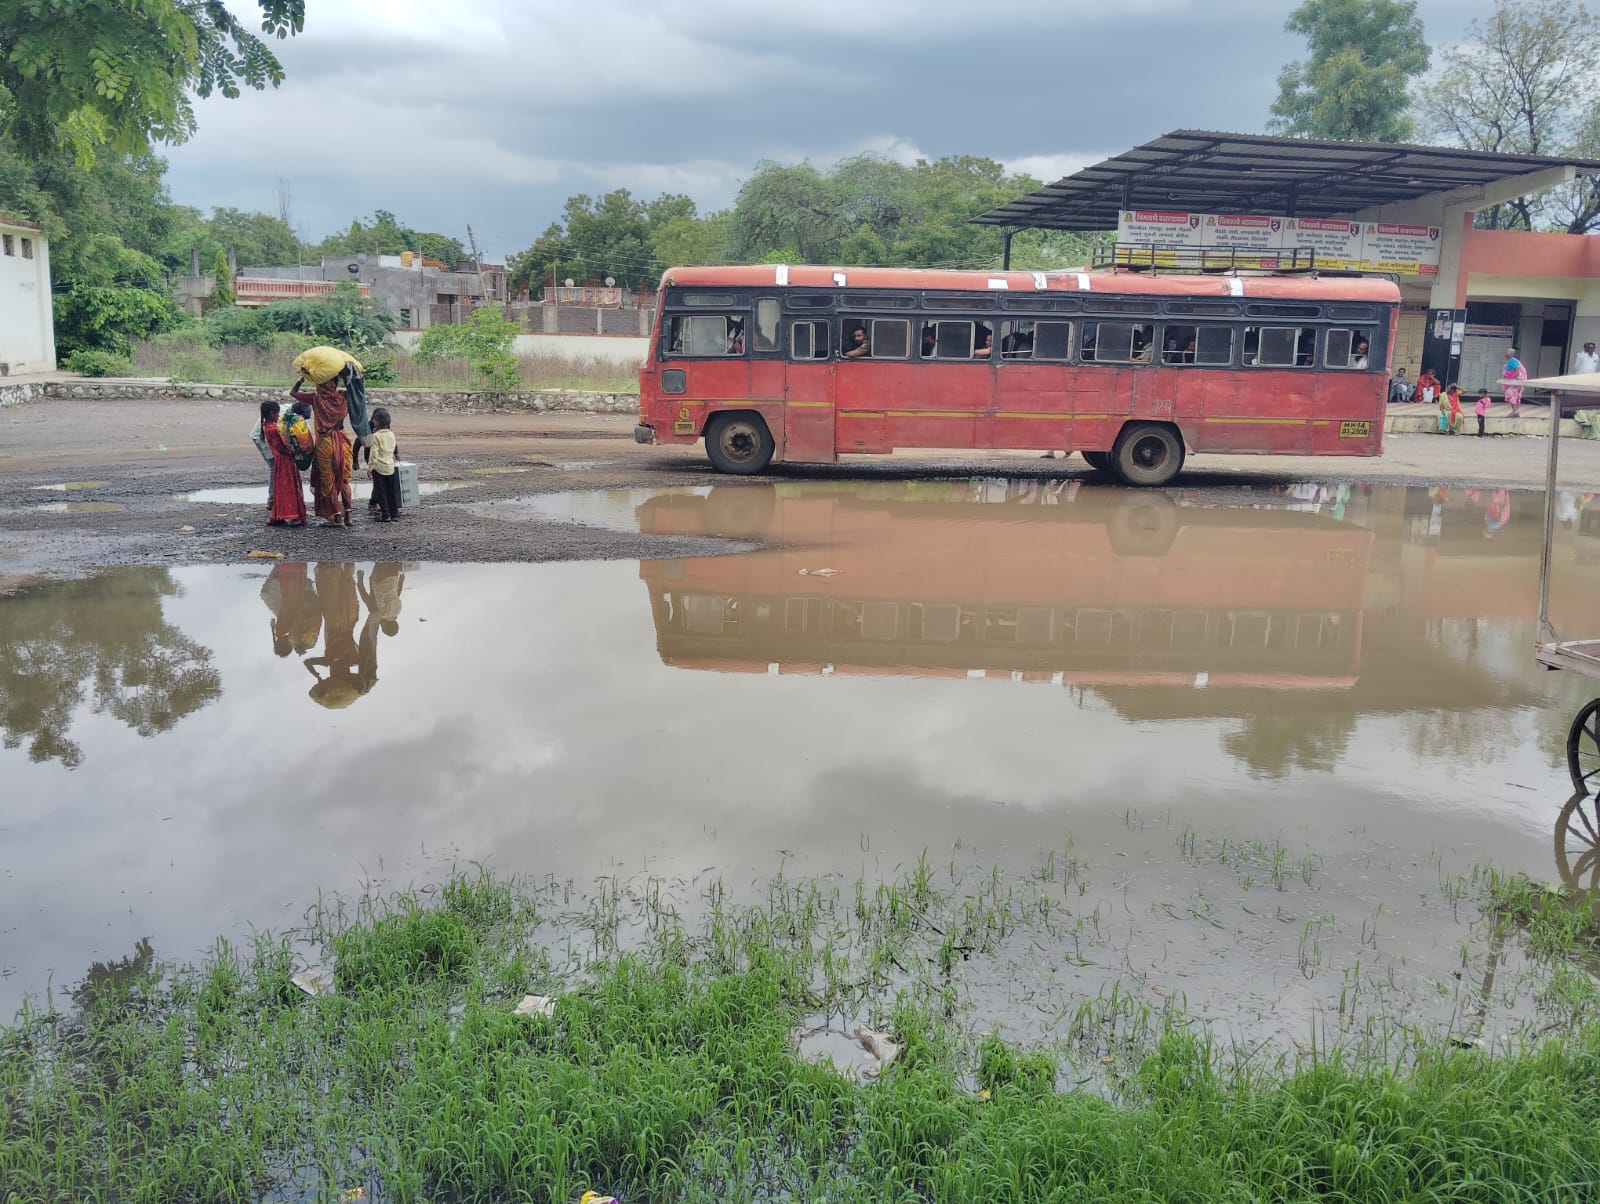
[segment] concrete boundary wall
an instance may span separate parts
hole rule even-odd
[[[445,411],[496,411],[626,413],[638,413],[638,394],[547,390],[527,392],[495,393],[455,390],[368,388],[368,409],[381,405],[397,409],[421,409]],[[287,401],[287,390],[280,386],[258,386],[178,383],[143,379],[84,378],[32,386],[36,395],[51,398],[142,401],[149,400],[202,399],[258,405],[263,400]]]
[[[634,335],[589,333],[552,333],[521,334],[514,337],[512,349],[515,355],[537,358],[599,359],[607,363],[637,368],[644,365],[651,339]],[[404,330],[395,332],[392,340],[408,350],[412,350],[421,336],[421,331]]]

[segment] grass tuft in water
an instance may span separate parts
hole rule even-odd
[[[480,869],[430,890],[356,901],[325,899],[297,940],[261,933],[245,951],[221,941],[198,968],[157,964],[145,946],[126,962],[99,968],[61,1009],[26,1010],[0,1034],[0,1201],[326,1200],[359,1185],[373,1202],[574,1201],[586,1187],[647,1201],[1451,1200],[1588,1199],[1600,1183],[1600,1032],[1594,1000],[1570,999],[1571,1035],[1494,1056],[1442,1042],[1408,1044],[1403,1066],[1346,1049],[1319,1047],[1303,1062],[1223,1048],[1171,998],[1159,1006],[1114,984],[1064,1019],[1065,1041],[1052,1048],[973,1033],[962,1023],[961,979],[1004,941],[1090,922],[1039,908],[1040,892],[1063,895],[1058,858],[1028,888],[994,873],[952,889],[923,861],[901,880],[876,884],[775,877],[761,906],[733,907],[713,885],[703,917],[688,927],[655,885],[605,881],[593,897],[497,880]],[[821,1014],[886,1030],[901,1052],[875,1080],[858,1080],[800,1057],[793,1035]],[[1514,939],[1568,952],[1586,938],[1524,882],[1496,878],[1489,887]],[[335,991],[307,998],[290,980],[307,945],[334,970]],[[554,1016],[513,1014],[524,992],[554,996]],[[1545,989],[1579,993],[1580,970],[1562,962]],[[1275,846],[1244,850],[1251,863],[1296,865]]]

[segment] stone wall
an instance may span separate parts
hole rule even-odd
[[[637,414],[638,394],[547,390],[498,394],[457,390],[368,388],[368,409],[380,405],[398,409],[423,409],[453,412],[480,411],[579,412]],[[23,387],[36,389],[35,396],[135,401],[185,399],[209,399],[258,405],[262,400],[284,400],[287,391],[282,387],[175,383],[164,381],[84,378]]]
[[[35,382],[10,384],[0,383],[0,408],[16,406],[46,395],[44,384]]]

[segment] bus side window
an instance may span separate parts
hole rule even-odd
[[[1205,325],[1199,327],[1194,363],[1206,366],[1229,366],[1233,361],[1235,330],[1231,325]]]
[[[778,347],[778,332],[780,308],[778,299],[764,298],[756,301],[755,312],[753,350],[758,351],[775,351]]]
[[[1325,338],[1324,363],[1327,368],[1365,370],[1369,366],[1370,332],[1365,330],[1335,329],[1328,330]]]
[[[1149,323],[1098,322],[1085,324],[1083,340],[1083,359],[1098,362],[1150,362],[1154,331],[1153,325]]]
[[[927,325],[934,330],[933,350],[934,358],[942,360],[973,358],[975,324],[971,321],[960,321],[942,320]]]
[[[875,318],[870,320],[869,357],[876,359],[906,359],[910,356],[911,322],[907,319],[891,319]]]
[[[1314,353],[1314,329],[1310,328],[1282,327],[1247,327],[1245,339],[1246,363],[1271,367],[1312,366]],[[1252,359],[1252,344],[1256,350]]]
[[[1063,321],[1040,321],[1033,324],[1031,339],[1032,358],[1036,360],[1048,360],[1063,361],[1070,358],[1072,351],[1072,323]]]
[[[1163,347],[1161,360],[1164,365],[1188,365],[1195,363],[1198,332],[1198,328],[1193,325],[1169,325],[1164,328]]]
[[[674,315],[670,318],[668,330],[668,351],[670,355],[689,356],[725,356],[742,353],[742,323],[735,319],[732,325],[726,315]],[[735,352],[736,339],[738,348]]]
[[[806,320],[794,322],[791,328],[790,359],[798,361],[829,358],[829,325],[826,321]]]

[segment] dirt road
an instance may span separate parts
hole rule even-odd
[[[243,561],[252,550],[281,552],[289,559],[536,560],[680,555],[708,550],[703,542],[671,541],[547,520],[495,516],[495,501],[565,490],[714,484],[738,489],[748,483],[712,473],[699,447],[644,447],[633,443],[631,416],[575,414],[459,414],[401,411],[394,422],[403,458],[417,461],[423,481],[471,483],[431,498],[396,525],[358,524],[350,530],[268,528],[259,507],[187,501],[184,495],[206,488],[265,485],[266,470],[247,436],[256,417],[249,407],[233,402],[177,401],[154,404],[49,399],[0,411],[0,580],[79,571],[103,564]],[[1544,478],[1545,442],[1534,438],[1391,436],[1381,460],[1196,456],[1181,481],[1189,488],[1261,487],[1306,479],[1500,485],[1537,488]],[[839,466],[782,468],[779,475],[920,476],[948,475],[1079,476],[1091,473],[1079,457],[1050,461],[1026,454],[936,451],[849,458]],[[1573,440],[1563,443],[1562,484],[1600,489],[1600,444]]]

